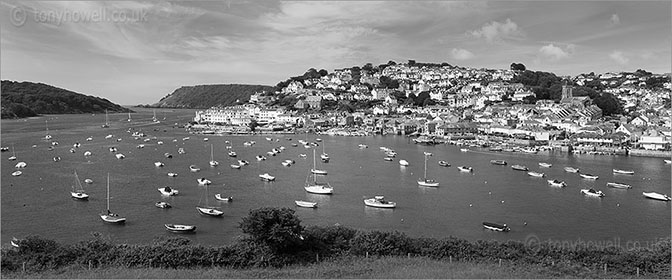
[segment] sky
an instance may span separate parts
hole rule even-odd
[[[551,72],[561,75],[645,70],[655,73],[670,73],[672,66],[672,1],[376,1],[254,1],[244,0],[167,2],[125,1],[98,2],[78,1],[21,1],[1,0],[0,9],[0,79],[7,80],[41,82],[88,95],[99,96],[122,105],[152,104],[181,86],[204,84],[255,84],[274,85],[292,76],[300,75],[310,68],[331,70],[370,63],[377,65],[390,61],[447,62],[453,65],[478,68],[508,69],[512,62],[522,63],[530,70]]]

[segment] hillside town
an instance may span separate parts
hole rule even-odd
[[[275,92],[259,92],[252,95],[248,101],[227,107],[215,107],[197,112],[191,127],[192,131],[203,133],[302,133],[306,131],[333,135],[352,136],[379,134],[383,135],[392,134],[414,136],[417,143],[432,144],[450,142],[502,149],[529,147],[569,150],[578,152],[614,154],[641,153],[654,156],[669,156],[672,139],[670,100],[671,85],[669,74],[654,74],[641,70],[631,73],[582,74],[572,77],[557,77],[547,72],[554,82],[545,86],[534,85],[523,78],[534,73],[514,63],[510,69],[477,69],[440,64],[426,64],[410,62],[397,64],[393,62],[376,67],[368,64],[363,67],[337,69],[330,73],[311,69],[302,76],[292,78],[278,84]],[[596,92],[592,97],[586,94],[586,90]],[[544,90],[552,93],[544,98]]]

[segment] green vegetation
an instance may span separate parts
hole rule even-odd
[[[91,113],[101,113],[107,110],[110,112],[128,112],[129,110],[121,106],[102,98],[80,94],[64,89],[40,83],[24,82],[18,82],[3,80],[1,83],[1,88],[2,118],[18,118],[35,116],[38,114],[68,114]]]
[[[160,101],[150,106],[151,107],[174,108],[209,108],[213,106],[229,106],[247,102],[252,94],[259,92],[273,92],[274,88],[270,86],[258,85],[224,84],[208,85],[184,86],[177,89],[172,93],[160,99]]]
[[[569,248],[546,243],[527,245],[520,242],[468,241],[452,237],[442,239],[412,238],[400,232],[362,231],[341,226],[320,227],[316,226],[303,227],[291,208],[262,208],[254,210],[240,224],[241,229],[250,236],[229,245],[211,246],[198,245],[183,237],[157,238],[153,243],[140,245],[116,244],[96,233],[93,239],[69,245],[34,236],[21,240],[19,249],[2,251],[2,273],[4,277],[25,275],[32,278],[42,273],[52,277],[61,277],[53,274],[63,272],[66,278],[81,278],[71,270],[91,266],[97,269],[91,273],[108,273],[119,268],[132,269],[138,273],[148,273],[145,278],[163,278],[162,274],[149,268],[159,268],[179,271],[195,270],[203,276],[198,278],[210,278],[212,271],[230,271],[231,278],[279,278],[283,277],[336,278],[346,277],[369,278],[437,278],[436,273],[448,273],[441,276],[468,277],[526,278],[571,277],[593,278],[598,277],[634,277],[638,269],[641,276],[648,278],[670,278],[670,238],[663,240],[646,248],[627,250],[617,247],[576,246]],[[402,266],[419,274],[405,274]],[[96,278],[107,278],[102,274],[92,274]],[[609,268],[607,274],[603,274],[604,264]],[[140,276],[128,276],[122,278],[134,278]],[[26,271],[23,275],[24,263]]]

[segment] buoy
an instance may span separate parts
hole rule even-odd
[[[501,202],[503,205],[504,201],[504,200],[502,200]]]
[[[617,203],[617,207],[620,207],[620,203]]]
[[[469,207],[472,207],[472,204],[469,204]]]
[[[528,225],[527,224],[527,222],[524,222],[524,226]]]

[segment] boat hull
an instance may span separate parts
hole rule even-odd
[[[198,207],[198,206],[196,207],[199,213],[203,215],[217,217],[222,216],[224,212],[223,211],[212,208],[204,207]]]
[[[394,202],[382,202],[373,198],[369,198],[371,199],[365,199],[364,202],[366,206],[378,208],[394,208],[396,207],[396,203]]]
[[[419,186],[430,187],[437,187],[440,185],[439,182],[436,182],[432,180],[422,179],[421,179],[417,181],[417,182]]]
[[[653,192],[642,192],[643,196],[650,199],[665,201],[669,201],[672,200],[670,197],[664,194],[657,193]]]
[[[182,225],[168,224],[163,225],[165,226],[165,227],[168,231],[178,233],[190,233],[195,231],[196,230],[196,226],[190,225]]]
[[[317,207],[317,203],[313,202],[301,201],[295,201],[295,204],[300,207],[309,208],[315,208]]]
[[[99,216],[101,217],[101,218],[104,222],[114,224],[122,224],[126,222],[126,218],[110,215],[104,214]]]
[[[510,228],[504,224],[502,225],[494,223],[487,222],[483,222],[483,225],[485,229],[494,230],[492,231],[506,232],[510,231]]]
[[[627,184],[620,183],[614,182],[608,182],[606,185],[609,187],[623,189],[628,189],[632,188],[632,186]]]

